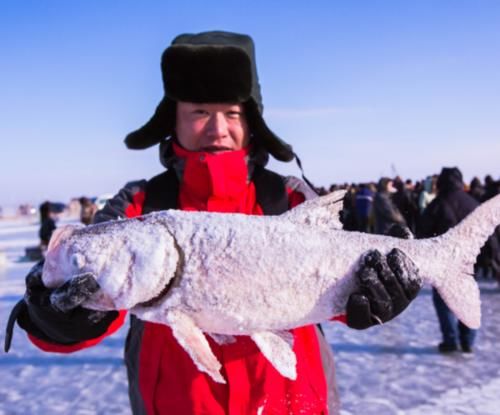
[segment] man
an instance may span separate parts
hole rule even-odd
[[[264,168],[270,155],[284,163],[295,158],[292,148],[269,129],[262,117],[262,104],[252,41],[248,36],[221,31],[178,36],[162,56],[162,70],[165,95],[149,122],[125,138],[128,148],[141,149],[160,144],[160,159],[168,170],[152,179],[129,183],[94,217],[96,222],[139,215],[170,208],[195,211],[234,212],[256,215],[278,215],[315,195],[299,179],[283,177]],[[215,383],[209,376],[200,372],[173,336],[169,326],[142,321],[132,316],[126,347],[126,356],[131,404],[134,414],[319,414],[336,413],[333,378],[333,362],[328,345],[314,326],[293,329],[298,376],[295,381],[284,378],[270,364],[247,336],[238,336],[235,343],[221,345],[207,337],[212,350],[221,363],[226,384]],[[62,313],[49,302],[52,291],[42,286],[39,266],[27,278],[26,308],[19,311],[18,323],[29,333],[31,341],[44,350],[70,352],[94,345],[117,329],[123,322],[124,312],[93,312],[80,306],[95,290],[95,283],[84,279],[60,287],[57,292],[75,306],[70,313]],[[350,297],[347,316],[338,316],[354,328],[365,328],[394,317],[417,295],[420,285],[408,285],[414,278],[392,272],[385,257],[374,250],[360,266],[360,291]],[[403,253],[392,258],[398,267],[405,259]]]
[[[461,171],[457,167],[450,168],[444,167],[437,180],[437,196],[424,211],[418,236],[425,238],[441,235],[460,222],[480,204],[464,190],[464,184]],[[471,353],[477,331],[469,328],[459,321],[445,303],[437,291],[433,287],[433,301],[438,318],[443,340],[438,346],[438,350],[442,353],[458,351],[457,342],[459,342],[463,352]]]

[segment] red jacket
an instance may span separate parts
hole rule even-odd
[[[177,342],[168,326],[143,321],[132,316],[130,332],[127,337],[126,356],[133,413],[198,415],[295,414],[327,414],[327,390],[315,327],[307,326],[293,330],[295,351],[297,358],[297,379],[292,381],[280,375],[261,353],[249,337],[239,336],[234,344],[218,345],[210,336],[206,336],[215,355],[222,364],[221,372],[228,383],[222,384],[214,382],[208,375],[199,371],[187,353]],[[189,152],[176,147],[178,162],[175,169],[181,176],[177,191],[177,209],[188,210],[234,212],[258,215],[265,214],[258,200],[255,180],[248,180],[247,154],[245,150],[214,155],[210,154]],[[176,191],[157,180],[130,183],[97,215],[97,219],[121,216],[133,217],[161,207],[163,192]],[[123,311],[104,337],[72,346],[60,346],[45,343],[31,336],[32,341],[44,350],[63,352],[70,352],[94,345],[120,327],[125,315]],[[305,198],[303,194],[293,189],[283,186],[287,203],[286,209],[301,203]],[[282,177],[272,173],[266,180],[279,178],[284,184]],[[171,173],[169,181],[176,180]]]

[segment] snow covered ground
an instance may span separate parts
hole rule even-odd
[[[472,357],[460,353],[444,356],[435,352],[440,337],[429,288],[425,287],[419,296],[405,313],[389,324],[359,332],[348,328],[338,322],[323,326],[336,356],[337,375],[343,415],[358,414],[409,414],[470,414],[491,415],[500,413],[500,291],[494,283],[482,281],[481,286],[483,309],[483,325],[478,336],[476,351]],[[96,347],[68,356],[40,352],[30,344],[21,330],[16,330],[9,355],[0,351],[0,415],[51,414],[130,414],[128,402],[126,376],[122,361],[122,354],[126,331],[126,327]],[[38,225],[27,222],[0,221],[0,343],[4,342],[4,329],[10,310],[24,292],[24,276],[33,263],[21,261],[25,246],[36,245]]]

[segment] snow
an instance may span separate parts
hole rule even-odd
[[[334,351],[343,415],[360,414],[460,414],[497,414],[500,403],[500,350],[498,343],[500,336],[500,291],[494,282],[481,281],[483,324],[477,337],[475,353],[471,356],[459,353],[441,355],[435,351],[440,336],[429,287],[425,288],[404,314],[388,324],[363,331],[352,330],[340,323],[325,324],[324,329]],[[130,414],[127,390],[126,372],[123,363],[123,348],[127,328],[125,327],[94,348],[69,355],[50,354],[39,351],[28,341],[22,330],[16,328],[10,354],[0,353],[0,415],[47,413],[56,414]],[[24,277],[33,263],[20,260],[25,246],[36,245],[38,228],[36,224],[0,220],[0,250],[6,258],[4,266],[0,266],[0,343],[4,342],[4,329],[10,310],[21,297],[24,290]]]

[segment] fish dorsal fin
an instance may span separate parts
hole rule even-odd
[[[205,336],[201,330],[188,315],[179,310],[169,310],[166,319],[167,324],[171,327],[173,333],[176,339],[179,343],[190,356],[199,370],[205,372],[215,381],[221,383],[227,383],[220,372],[221,364],[213,353]]]
[[[340,212],[343,207],[343,200],[347,190],[339,190],[323,196],[308,200],[281,216],[292,222],[310,225],[327,227],[333,229],[342,229],[342,224],[340,220]]]
[[[296,369],[296,356],[293,350],[293,336],[290,332],[284,331],[276,332],[264,331],[251,334],[251,337],[262,353],[278,372],[284,376],[292,380],[295,380],[297,376]]]

